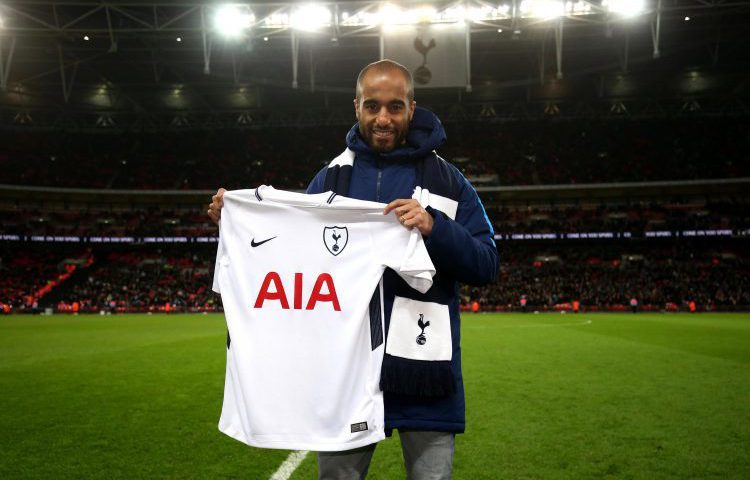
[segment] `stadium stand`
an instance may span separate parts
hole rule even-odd
[[[489,124],[462,123],[449,126],[450,141],[441,153],[469,175],[478,186],[494,228],[502,260],[501,279],[494,285],[480,289],[463,287],[463,309],[519,310],[522,295],[527,300],[527,310],[572,310],[574,304],[585,310],[625,310],[631,297],[639,298],[642,310],[685,310],[692,301],[699,310],[737,310],[750,308],[749,267],[746,244],[750,229],[746,176],[750,176],[750,137],[746,118],[657,120],[603,120]],[[264,183],[287,189],[303,190],[312,173],[340,150],[341,129],[325,127],[244,130],[106,134],[46,132],[38,131],[0,131],[0,239],[1,249],[0,312],[38,312],[48,308],[61,312],[197,312],[221,310],[220,300],[209,290],[217,231],[204,212],[210,194],[219,184],[229,188],[251,187]],[[595,189],[590,182],[606,182]]]
[[[0,312],[4,313],[21,312],[38,313],[41,309],[40,304],[47,295],[55,289],[60,288],[74,274],[77,269],[88,267],[91,263],[90,254],[78,252],[73,254],[66,254],[64,250],[57,249],[53,252],[48,249],[15,248],[11,245],[3,245],[0,251]]]
[[[595,202],[568,204],[536,203],[532,205],[487,205],[497,234],[566,232],[590,232],[603,231],[628,232],[636,236],[642,236],[647,232],[685,230],[737,230],[750,226],[748,203],[744,199],[729,199],[717,201],[653,201],[618,204]],[[29,206],[0,203],[1,225],[4,234],[71,236],[182,236],[191,237],[216,235],[215,227],[199,208],[192,206],[168,206],[146,210],[135,205],[126,206],[86,205],[81,208],[53,203],[48,204],[31,201]]]
[[[129,250],[101,252],[99,260],[86,271],[82,271],[76,280],[65,286],[55,295],[58,310],[65,311],[78,301],[81,312],[107,312],[111,313],[134,312],[200,312],[217,310],[216,296],[210,291],[211,279],[209,275],[210,254],[147,251]]]
[[[527,297],[529,310],[572,310],[573,302],[579,302],[582,309],[588,311],[606,310],[625,311],[630,297],[638,298],[644,310],[686,310],[691,300],[702,310],[734,311],[750,304],[750,261],[739,242],[694,242],[681,240],[664,243],[657,241],[641,241],[576,244],[570,242],[551,246],[504,243],[500,247],[504,260],[499,281],[491,287],[483,289],[464,287],[464,306],[478,300],[482,309],[490,311],[520,310],[520,297]]]
[[[288,189],[304,189],[315,170],[340,152],[346,126],[336,127],[279,128],[195,132],[100,134],[69,133],[62,135],[28,132],[0,132],[0,184],[10,184],[86,188],[131,189],[214,189],[218,184],[230,188],[241,188],[265,183]],[[448,126],[449,139],[440,153],[480,183],[502,185],[577,184],[597,182],[625,182],[750,177],[750,123],[742,119],[684,119],[666,120],[608,120],[493,123],[461,123]],[[96,170],[96,175],[81,174]]]

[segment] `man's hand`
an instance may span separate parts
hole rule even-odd
[[[421,205],[416,199],[397,199],[387,205],[383,213],[388,215],[392,210],[399,220],[401,224],[410,229],[416,227],[425,238],[431,234],[434,222],[433,218]]]
[[[210,218],[215,224],[219,223],[221,215],[221,209],[223,206],[223,195],[226,190],[223,188],[219,188],[216,194],[212,198],[212,202],[209,204],[207,213]]]

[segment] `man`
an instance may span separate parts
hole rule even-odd
[[[415,105],[412,77],[406,68],[388,59],[369,64],[358,75],[354,105],[357,123],[346,136],[347,150],[319,172],[308,186],[307,193],[335,192],[352,198],[387,203],[383,214],[395,214],[404,227],[419,230],[437,271],[432,288],[425,295],[411,289],[392,271],[386,271],[383,280],[383,302],[386,330],[386,351],[381,379],[385,402],[385,426],[388,433],[395,429],[399,431],[408,479],[446,479],[451,478],[454,436],[465,429],[465,401],[461,369],[458,282],[480,285],[494,282],[498,271],[498,259],[493,230],[474,188],[457,169],[439,157],[434,152],[446,139],[443,127],[434,114]],[[319,479],[364,479],[376,445],[371,446],[340,452],[322,452],[318,453]],[[213,198],[208,213],[214,223],[219,221],[223,192],[221,188]],[[371,306],[380,309],[380,293],[376,290]]]

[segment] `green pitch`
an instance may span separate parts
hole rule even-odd
[[[467,398],[467,433],[457,438],[454,479],[750,479],[750,315],[603,314],[595,315],[506,315],[465,315],[462,328]],[[208,315],[77,317],[57,315],[52,317],[0,316],[0,478],[87,479],[222,478],[267,479],[285,459],[289,452],[251,449],[217,432],[223,388],[225,342],[223,316]],[[397,437],[379,444],[368,479],[405,478]],[[309,455],[291,478],[312,479],[317,474],[313,455]]]

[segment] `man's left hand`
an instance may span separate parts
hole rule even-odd
[[[397,199],[387,205],[383,213],[388,215],[392,210],[399,220],[401,224],[410,229],[416,227],[425,238],[431,234],[434,222],[433,218],[421,205],[416,199]]]

